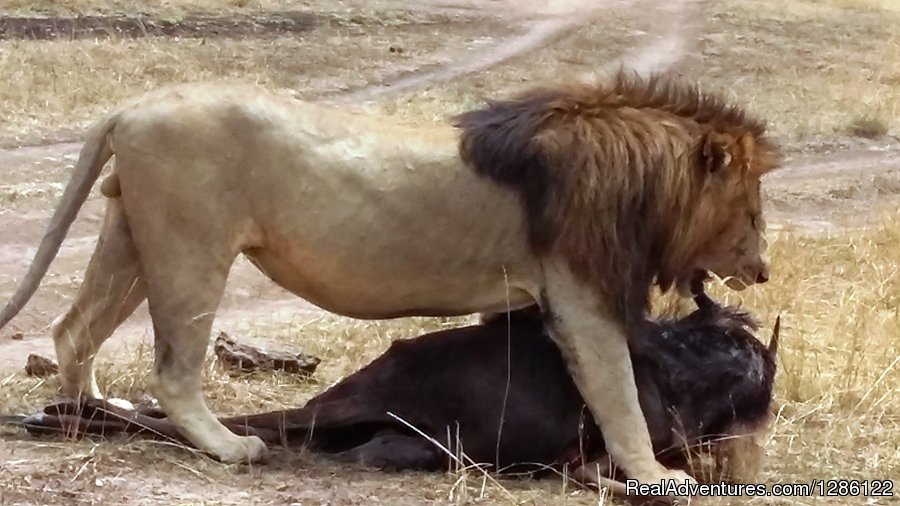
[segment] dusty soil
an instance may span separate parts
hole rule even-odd
[[[16,484],[0,490],[0,504],[109,502],[140,504],[202,501],[218,504],[365,503],[414,504],[448,500],[448,484],[435,481],[432,494],[411,496],[404,482],[433,479],[407,474],[388,481],[375,474],[359,473],[344,479],[329,465],[308,466],[300,457],[291,457],[261,471],[258,467],[244,471],[249,479],[234,480],[224,468],[205,468],[202,472],[177,462],[183,450],[152,457],[153,471],[139,450],[157,447],[134,445],[132,454],[95,455],[96,447],[79,445],[75,453],[59,460],[59,444],[35,442],[14,433],[0,439],[0,483]],[[355,104],[484,70],[553,43],[607,10],[646,20],[649,7],[656,10],[654,27],[641,35],[638,47],[623,48],[617,61],[607,62],[608,67],[624,62],[642,69],[689,68],[697,62],[697,39],[703,31],[702,4],[691,0],[645,2],[634,8],[619,2],[531,2],[475,1],[417,1],[418,8],[445,11],[485,8],[485,42],[475,43],[446,56],[447,64],[411,70],[397,69],[396,78],[322,97],[332,103]],[[880,142],[858,143],[847,149],[809,153],[790,147],[786,168],[764,180],[768,222],[773,229],[798,229],[815,234],[865,224],[880,211],[900,204],[900,144],[889,138]],[[78,142],[0,149],[0,294],[9,294],[28,265],[80,147]],[[41,289],[17,318],[0,334],[0,379],[22,368],[29,353],[54,354],[46,326],[69,304],[94,246],[104,203],[96,188],[69,234]],[[132,18],[29,19],[0,17],[0,37],[104,37],[110,29],[125,35],[241,36],[282,31],[299,32],[316,29],[315,19],[188,18],[172,23]],[[214,331],[242,329],[258,315],[289,314],[293,319],[321,315],[321,311],[271,283],[241,258],[232,272]],[[101,354],[107,357],[129,352],[139,341],[151,342],[145,304],[110,339]],[[518,27],[502,37],[492,35],[498,23]],[[539,15],[526,16],[529,7],[540,7]],[[8,339],[16,331],[26,334],[23,340]],[[129,473],[142,472],[141,480],[129,479]],[[70,478],[75,473],[90,480]]]
[[[768,176],[764,182],[764,192],[768,207],[766,211],[769,224],[773,229],[793,228],[815,232],[830,232],[842,228],[862,226],[869,223],[871,219],[888,210],[895,209],[900,201],[900,148],[894,143],[810,155],[800,155],[788,160],[785,168]]]

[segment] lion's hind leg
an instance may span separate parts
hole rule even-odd
[[[113,332],[137,307],[145,298],[145,287],[140,275],[140,265],[129,227],[119,200],[111,199],[107,203],[106,213],[99,239],[74,302],[68,311],[53,322],[52,329],[57,357],[60,365],[61,389],[63,394],[75,398],[85,395],[97,398],[101,397],[95,378],[93,365],[95,356],[103,343]]]
[[[135,202],[135,215],[141,218],[131,221],[147,287],[148,305],[153,324],[155,340],[154,368],[151,377],[151,389],[160,406],[182,435],[196,447],[225,462],[255,461],[264,455],[266,447],[260,438],[253,436],[238,436],[229,430],[212,415],[203,398],[203,367],[215,314],[225,289],[228,273],[239,250],[217,218],[194,214],[190,220],[165,220],[155,216],[153,209],[141,206],[142,202]]]

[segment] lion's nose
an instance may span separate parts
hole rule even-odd
[[[761,284],[766,283],[769,279],[769,275],[768,270],[765,266],[757,273],[756,283]]]

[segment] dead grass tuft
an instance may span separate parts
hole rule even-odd
[[[884,118],[874,115],[863,115],[855,118],[849,126],[849,131],[852,135],[869,139],[875,139],[887,135],[889,128],[888,123]]]

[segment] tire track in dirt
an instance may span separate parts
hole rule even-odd
[[[554,14],[544,13],[546,17],[526,23],[527,28],[523,34],[501,41],[485,54],[474,57],[460,57],[454,62],[435,68],[415,71],[381,84],[371,84],[356,90],[345,91],[322,101],[338,105],[355,104],[388,95],[392,95],[433,84],[448,82],[481,71],[486,70],[549,45],[564,38],[610,10],[627,7],[628,3],[622,0],[588,1],[581,0],[552,4],[547,8],[561,12]],[[643,74],[655,71],[663,71],[682,61],[697,37],[702,26],[702,17],[696,15],[696,8],[707,0],[674,0],[668,2],[657,0],[651,6],[662,14],[653,30],[646,35],[652,41],[601,67],[598,72],[607,73],[622,65]]]
[[[323,102],[338,105],[359,103],[390,94],[395,94],[426,86],[430,84],[445,82],[492,67],[540,48],[560,39],[585,24],[585,20],[567,17],[537,21],[522,35],[511,40],[507,40],[496,46],[488,53],[476,58],[464,59],[432,69],[414,72],[382,84],[369,85],[355,91],[345,92],[331,99],[325,98]]]
[[[643,75],[653,72],[662,72],[674,70],[678,67],[690,65],[690,61],[696,58],[697,43],[705,25],[703,16],[697,15],[699,11],[708,0],[673,0],[669,2],[657,2],[658,16],[653,32],[646,35],[654,40],[638,48],[622,58],[603,67],[602,72],[611,72],[621,65]]]
[[[900,145],[894,143],[867,148],[859,148],[830,154],[807,155],[789,159],[783,168],[766,176],[763,182],[767,221],[773,230],[790,229],[808,233],[828,233],[843,229],[863,227],[870,224],[884,213],[896,209],[900,202]]]

